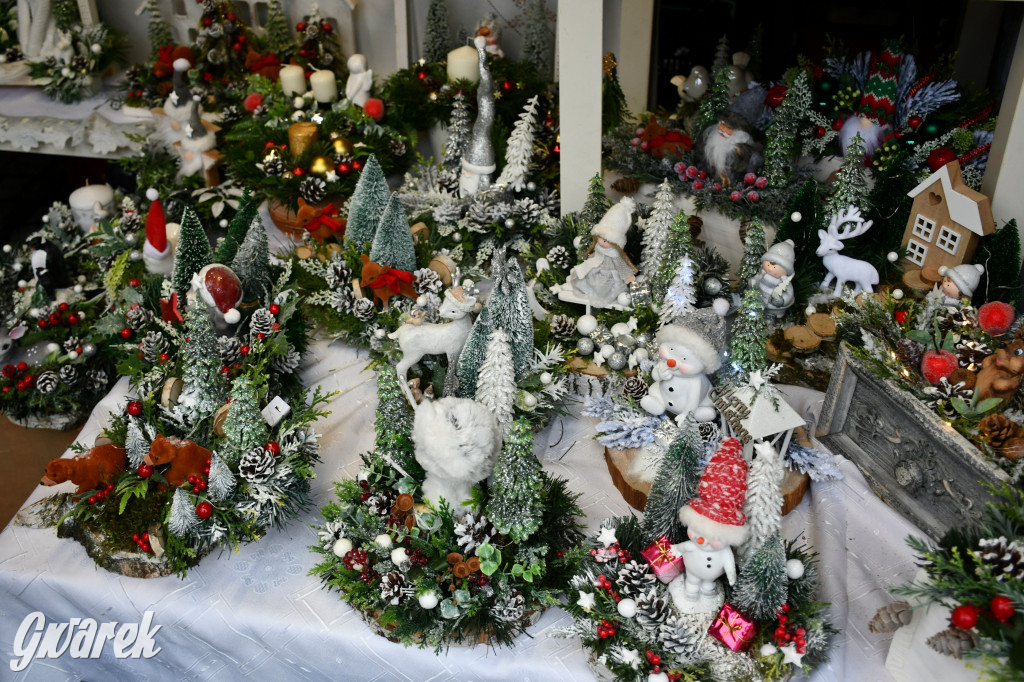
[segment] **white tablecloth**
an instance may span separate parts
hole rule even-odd
[[[237,554],[213,553],[181,580],[174,576],[147,580],[121,577],[97,568],[75,541],[57,539],[55,532],[8,525],[0,537],[0,680],[232,680],[237,679],[340,680],[592,680],[579,640],[550,638],[550,632],[571,622],[563,610],[550,608],[513,650],[454,648],[440,657],[427,650],[407,649],[376,636],[335,593],[322,590],[318,580],[306,575],[316,558],[306,547],[316,541],[311,525],[320,519],[313,509],[282,531],[272,532],[257,543],[243,546]],[[786,538],[802,536],[821,554],[826,600],[831,601],[835,624],[844,631],[830,665],[816,672],[814,680],[892,680],[883,665],[890,637],[870,634],[865,626],[877,607],[891,600],[885,589],[912,577],[915,570],[904,537],[915,529],[875,497],[853,465],[843,461],[844,482],[814,485],[802,504],[783,521]],[[324,456],[312,489],[317,506],[332,499],[332,481],[358,474],[359,454],[372,447],[372,424],[376,401],[374,375],[363,371],[366,355],[347,347],[318,342],[303,379],[341,392],[331,405],[334,414],[320,424]],[[49,623],[91,617],[100,622],[140,622],[147,608],[155,612],[154,624],[163,626],[154,639],[164,649],[151,660],[115,660],[110,645],[99,660],[34,660],[25,672],[14,674],[9,668],[16,631],[27,614],[41,610]],[[581,502],[591,529],[607,517],[630,511],[612,485],[590,420],[570,418],[554,422],[535,441],[547,471],[568,478],[572,489],[584,493]],[[80,438],[91,443],[110,410],[120,409],[127,382],[123,379],[96,408]],[[28,499],[30,503],[54,491],[40,488]],[[801,411],[815,396],[796,395]]]

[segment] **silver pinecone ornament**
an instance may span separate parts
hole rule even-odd
[[[910,623],[912,618],[912,609],[906,601],[901,601],[881,606],[867,626],[872,633],[888,633],[893,632],[901,627]]]
[[[59,370],[58,375],[61,382],[69,386],[73,386],[79,380],[79,372],[77,368],[72,365],[63,365]]]
[[[141,306],[134,305],[126,313],[126,324],[134,331],[139,331],[150,323],[153,318],[153,314],[147,309]]]
[[[257,446],[244,454],[239,462],[239,475],[251,483],[261,483],[267,480],[273,475],[275,467],[275,459],[272,453],[261,446]]]
[[[372,320],[376,313],[376,310],[371,300],[367,298],[357,298],[352,306],[352,312],[357,319],[364,322]]]
[[[55,371],[48,370],[39,374],[36,381],[36,389],[42,394],[47,395],[53,393],[59,385],[59,380]]]
[[[222,365],[226,367],[230,367],[241,362],[242,357],[240,349],[242,345],[241,341],[236,337],[222,336],[217,339],[218,351]]]

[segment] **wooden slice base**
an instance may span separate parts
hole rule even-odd
[[[939,283],[944,278],[939,273],[938,267],[933,266],[927,266],[921,269],[920,274],[921,279],[927,284],[932,285]]]
[[[923,279],[921,270],[916,269],[906,271],[902,278],[903,283],[909,288],[918,293],[926,293],[932,288],[932,284],[928,283]]]
[[[824,341],[834,340],[836,333],[836,324],[832,316],[826,313],[815,313],[807,316],[807,327],[818,337]]]
[[[792,345],[794,353],[807,354],[814,352],[821,345],[821,339],[812,331],[810,327],[803,325],[795,325],[788,328],[784,331],[784,336]]]

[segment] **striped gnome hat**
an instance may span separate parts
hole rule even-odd
[[[743,456],[742,445],[737,438],[726,438],[708,463],[698,485],[697,496],[679,510],[679,521],[699,535],[719,540],[731,546],[738,546],[747,540],[748,530],[743,509],[747,488],[746,484],[747,466]]]
[[[869,118],[875,119],[878,124],[883,125],[891,122],[895,111],[898,88],[898,82],[901,60],[901,54],[898,42],[892,41],[873,62],[864,85],[864,90],[859,107],[860,113]]]

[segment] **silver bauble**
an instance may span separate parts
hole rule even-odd
[[[649,335],[645,332],[641,332],[635,336],[636,345],[641,346],[647,346],[651,340]]]
[[[703,284],[704,292],[710,295],[717,295],[722,289],[722,282],[718,279],[714,277],[708,277]]]
[[[97,350],[96,344],[88,343],[83,346],[82,353],[85,357],[90,357],[96,354]]]
[[[628,334],[622,334],[615,338],[616,344],[626,349],[630,349],[634,347],[637,343],[636,339],[632,336]]]
[[[609,367],[614,370],[621,370],[627,365],[627,358],[625,354],[619,351],[617,351],[607,358]]]
[[[589,355],[594,352],[595,344],[593,340],[588,337],[581,337],[577,343],[577,351],[582,355]]]

